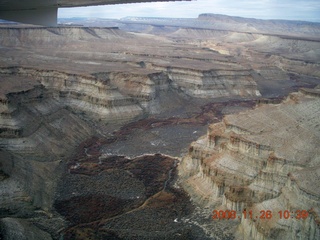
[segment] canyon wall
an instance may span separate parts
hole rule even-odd
[[[220,64],[220,68],[208,70],[196,69],[191,65],[190,67],[182,66],[165,67],[154,64],[153,67],[157,70],[161,70],[167,73],[172,83],[173,88],[178,89],[186,93],[187,95],[200,98],[205,98],[226,97],[235,96],[246,97],[250,96],[255,97],[262,96],[257,88],[257,84],[249,69],[242,68],[238,66],[232,66],[232,64]]]
[[[10,178],[1,183],[3,192],[7,182],[20,183],[22,196],[32,196],[27,203],[50,211],[56,182],[66,160],[80,142],[96,134],[109,134],[111,130],[109,126],[129,122],[149,114],[160,113],[159,98],[160,93],[170,88],[182,90],[184,94],[199,97],[243,96],[260,95],[249,71],[240,66],[236,66],[239,71],[226,70],[230,67],[221,63],[218,68],[201,60],[201,53],[196,59],[190,59],[190,54],[180,49],[187,55],[177,58],[171,46],[159,41],[159,45],[164,44],[162,53],[155,50],[156,41],[123,32],[116,28],[91,28],[69,27],[49,28],[37,27],[1,26],[0,31],[0,65],[1,96],[0,113],[0,128],[1,172]],[[146,42],[146,50],[135,47],[143,41]],[[188,66],[184,66],[183,61],[189,61]],[[236,77],[239,72],[239,81]],[[216,55],[210,56],[216,59]]]
[[[0,131],[1,136],[0,143],[1,148],[0,165],[1,172],[5,173],[9,177],[0,183],[1,192],[6,190],[6,185],[12,182],[18,182],[20,191],[24,191],[33,198],[31,202],[34,206],[49,210],[53,200],[54,191],[54,187],[59,176],[59,169],[64,165],[60,163],[70,154],[70,150],[79,144],[79,143],[93,134],[92,130],[87,123],[82,120],[73,113],[67,110],[52,97],[52,93],[37,81],[26,76],[14,77],[1,74],[1,83],[3,87],[1,93]],[[14,201],[14,195],[12,200],[9,193],[8,201]],[[6,86],[11,89],[7,92]],[[26,81],[26,85],[22,81]]]
[[[0,68],[1,85],[0,122],[0,145],[1,149],[0,170],[9,177],[5,182],[0,182],[4,189],[7,181],[17,181],[25,192],[32,197],[32,205],[50,210],[56,182],[64,165],[64,161],[73,154],[73,150],[83,141],[93,135],[99,134],[92,121],[101,122],[101,126],[117,122],[117,124],[131,121],[142,116],[145,111],[141,106],[138,101],[129,96],[122,95],[116,88],[107,82],[88,75],[79,75],[53,70],[46,70],[18,67]]]
[[[189,96],[203,98],[260,96],[251,68],[245,67],[231,59],[220,54],[206,49],[184,46],[175,46],[166,40],[160,39],[153,40],[149,37],[126,33],[116,28],[81,28],[73,27],[43,28],[13,27],[9,28],[1,27],[0,31],[1,35],[0,40],[3,54],[0,58],[0,62],[2,66],[12,67],[17,65],[39,69],[48,69],[48,62],[52,71],[47,73],[48,77],[55,74],[54,70],[61,72],[67,72],[79,75],[90,75],[82,78],[86,81],[99,84],[97,80],[89,80],[91,74],[107,81],[109,86],[116,87],[123,95],[133,97],[146,108],[150,108],[146,100],[155,99],[156,91],[165,90],[169,86],[182,91]],[[70,74],[69,77],[56,75],[63,79],[70,79]],[[140,43],[144,42],[144,47],[139,49]],[[63,91],[69,91],[67,85]],[[28,51],[20,50],[28,47]],[[100,85],[101,91],[105,90]]]
[[[234,115],[226,115],[222,122],[210,125],[207,135],[202,137],[191,145],[188,153],[183,159],[179,168],[182,184],[196,202],[210,206],[211,210],[233,210],[237,212],[237,218],[233,221],[239,221],[236,237],[242,239],[318,239],[320,235],[320,209],[319,176],[320,153],[318,148],[320,141],[319,115],[320,107],[320,88],[316,89],[303,89],[297,93],[293,93],[283,102],[279,104],[262,104],[255,109]],[[260,214],[269,211],[273,217],[266,218]],[[303,219],[297,214],[303,211],[308,216]],[[281,214],[285,211],[291,215],[285,217]],[[248,216],[250,210],[253,215]]]
[[[63,72],[55,70],[46,70],[18,67],[13,67],[9,68],[4,68],[0,69],[0,72],[12,78],[18,77],[22,78],[24,77],[34,79],[41,84],[41,86],[52,93],[51,97],[56,100],[62,105],[70,107],[77,112],[88,112],[92,118],[100,118],[106,121],[131,119],[142,113],[142,109],[129,97],[123,96],[116,88],[109,85],[105,82],[97,79],[89,75],[80,75]]]

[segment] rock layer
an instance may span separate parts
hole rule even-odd
[[[34,79],[44,88],[48,91],[52,93],[51,98],[55,99],[62,105],[70,107],[77,112],[88,112],[93,117],[100,118],[104,120],[108,120],[131,119],[141,114],[143,110],[129,97],[123,96],[116,88],[112,87],[105,82],[97,79],[92,76],[79,75],[56,71],[57,70],[42,70],[27,68],[11,67],[13,68],[3,68],[0,70],[2,74],[4,74],[12,79],[18,76],[23,81],[21,78]],[[39,91],[39,95],[44,94]],[[3,82],[3,84],[7,84],[7,82]]]
[[[32,204],[37,207],[41,207],[44,209],[50,209],[52,204],[53,190],[58,177],[57,170],[62,167],[60,163],[69,153],[68,151],[93,133],[88,124],[75,115],[61,106],[58,101],[51,97],[51,92],[46,89],[37,81],[26,76],[14,77],[5,75],[1,75],[1,82],[4,86],[9,86],[5,83],[10,82],[12,88],[8,91],[5,87],[2,90],[1,102],[0,123],[1,138],[0,143],[0,167],[3,172],[9,176],[10,181],[17,181],[20,185],[28,194],[32,196]],[[0,181],[1,192],[6,189],[6,181]]]
[[[318,116],[320,111],[319,89],[304,89],[297,93],[293,93],[283,102],[279,104],[263,104],[255,109],[235,115],[227,115],[222,122],[214,124],[209,127],[207,135],[191,144],[188,155],[184,158],[179,168],[184,185],[194,199],[217,209],[235,210],[241,217],[237,234],[240,239],[293,239],[299,237],[306,239],[318,239],[320,235],[320,204],[319,181],[320,152],[318,147],[320,142],[320,124]],[[304,219],[297,219],[293,214],[303,210],[309,215]],[[260,219],[261,212],[270,210],[273,216],[269,219]],[[289,219],[285,219],[278,211],[293,213]],[[252,211],[253,215],[252,219],[241,213]]]
[[[116,28],[79,28],[75,27],[41,28],[11,27],[9,28],[0,28],[0,42],[3,52],[0,63],[8,67],[18,63],[23,66],[40,69],[46,69],[49,60],[53,70],[60,72],[68,72],[87,75],[104,76],[112,86],[116,87],[124,94],[142,100],[142,107],[150,108],[145,99],[154,99],[157,90],[165,89],[169,85],[182,91],[186,94],[195,97],[208,98],[239,96],[245,97],[252,96],[261,96],[250,68],[245,67],[231,59],[209,49],[201,49],[193,47],[177,46],[172,45],[167,41],[159,40],[155,41],[145,36],[138,36],[126,33]],[[26,47],[30,48],[30,52],[20,50]],[[141,42],[145,44],[144,48],[137,47]],[[58,77],[67,78],[58,73]],[[87,81],[91,81],[87,78],[81,77]],[[54,74],[48,71],[47,75]],[[8,54],[7,48],[11,49]],[[99,84],[96,80],[92,81]]]

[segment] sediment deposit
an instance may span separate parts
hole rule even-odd
[[[320,153],[318,148],[320,141],[319,114],[320,110],[319,89],[304,89],[297,93],[293,93],[280,104],[263,104],[255,109],[237,114],[225,116],[222,122],[210,125],[207,134],[191,144],[188,155],[183,159],[179,169],[185,188],[196,201],[204,205],[208,204],[212,209],[233,210],[237,212],[239,217],[239,225],[236,236],[240,239],[295,239],[299,237],[306,239],[316,239],[320,236],[319,217],[320,211],[319,174]],[[308,212],[308,217],[304,219],[295,218],[295,213],[303,210]],[[266,220],[261,217],[261,211],[271,211],[272,217]],[[279,215],[279,211],[289,211],[292,215],[287,219]],[[241,213],[252,211],[254,217],[250,218]]]

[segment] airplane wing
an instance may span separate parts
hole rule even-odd
[[[0,0],[0,19],[8,20],[12,21],[42,25],[51,26],[55,26],[57,23],[57,14],[58,8],[71,7],[85,6],[102,5],[107,5],[122,4],[131,3],[154,2],[183,1],[192,1],[190,0],[21,0]]]

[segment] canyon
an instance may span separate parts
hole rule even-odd
[[[4,23],[0,25],[0,237],[4,239],[279,239],[316,239],[320,236],[319,219],[319,138],[320,54],[319,24],[304,23],[301,29],[292,30],[292,22],[267,22],[211,15],[200,15],[198,19],[181,20],[149,19],[96,20],[96,26],[90,26],[83,20],[54,27],[45,27]],[[215,209],[223,211],[234,210],[240,218],[213,220],[212,213]],[[279,217],[278,211],[307,211],[308,215],[305,219]],[[254,219],[260,211],[273,211],[272,219]],[[244,217],[243,211],[251,211],[253,218]]]

